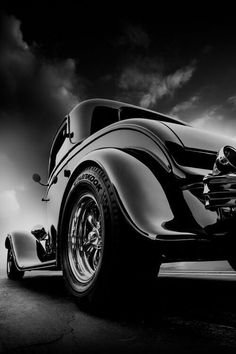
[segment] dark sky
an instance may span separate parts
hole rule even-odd
[[[51,141],[58,126],[66,113],[77,103],[88,98],[100,97],[121,100],[166,113],[174,115],[201,128],[219,132],[236,138],[236,22],[234,18],[234,9],[219,7],[206,7],[206,3],[194,2],[182,3],[174,6],[170,3],[164,5],[160,2],[137,2],[132,7],[130,2],[123,3],[111,1],[107,6],[98,1],[96,7],[91,1],[86,6],[80,2],[64,2],[48,8],[43,3],[33,2],[29,7],[8,5],[1,10],[0,55],[0,81],[1,85],[0,106],[0,171],[1,175],[0,196],[0,221],[4,232],[8,227],[30,225],[41,222],[43,218],[43,206],[40,200],[44,192],[43,188],[33,183],[31,179],[32,172],[39,172],[46,181],[48,159]]]

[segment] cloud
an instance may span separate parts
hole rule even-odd
[[[20,29],[20,21],[12,16],[4,16],[1,23],[2,29],[0,40],[0,49],[1,53],[0,62],[0,76],[3,94],[0,101],[2,109],[8,109],[13,107],[21,111],[28,110],[33,107],[33,109],[43,111],[53,114],[53,118],[55,118],[55,114],[59,115],[63,115],[75,105],[80,99],[80,95],[82,88],[76,73],[76,61],[70,58],[63,60],[56,60],[52,61],[42,57],[38,51],[37,46],[31,47],[24,41],[22,33]]]
[[[14,185],[15,188],[15,178],[13,177],[16,177],[17,171],[14,164],[9,158],[6,154],[0,153],[0,167],[1,165],[0,174],[0,182],[1,180],[0,189],[0,193],[1,193],[10,188]],[[14,183],[13,181],[14,179]]]
[[[32,181],[31,176],[33,172],[39,172],[45,181],[47,177],[47,166],[51,142],[57,128],[64,117],[74,105],[78,103],[83,96],[84,88],[83,80],[77,74],[77,63],[73,58],[59,59],[49,59],[42,55],[37,44],[31,45],[25,41],[21,28],[21,22],[13,16],[3,15],[1,19],[0,44],[0,80],[1,84],[0,107],[0,121],[1,125],[0,134],[0,175],[1,179],[0,194],[0,217],[5,218],[10,212],[14,214],[20,209],[20,214],[27,216],[24,218],[20,217],[13,219],[9,225],[5,222],[0,222],[0,228],[11,230],[17,222],[30,222],[33,217],[40,219],[43,214],[41,202],[44,191]]]
[[[233,109],[236,109],[236,96],[232,96],[228,98],[227,101],[231,106],[232,104]]]
[[[28,45],[23,39],[23,35],[20,28],[21,24],[21,23],[18,19],[13,16],[9,16],[3,15],[1,17],[1,36],[2,40],[1,45],[8,49],[12,48],[20,50],[26,50],[28,49]]]
[[[222,105],[214,105],[200,114],[199,113],[198,117],[189,122],[192,125],[197,128],[203,129],[211,132],[230,137],[231,138],[235,138],[235,134],[236,128],[235,122],[230,120],[227,116],[227,112]]]
[[[172,96],[178,88],[179,89],[188,82],[191,78],[196,68],[194,62],[187,66],[179,69],[171,73],[165,75],[163,72],[163,68],[160,67],[158,62],[157,69],[153,71],[154,65],[145,68],[145,67],[139,65],[131,65],[125,68],[121,74],[119,78],[118,83],[119,88],[123,90],[126,94],[136,96],[139,101],[138,103],[143,107],[147,108],[152,107],[161,99],[165,96]]]
[[[151,40],[147,32],[140,26],[135,25],[131,24],[129,24],[124,27],[124,33],[118,40],[118,44],[121,45],[127,45],[132,47],[136,47],[143,48],[145,49],[149,47]]]
[[[213,130],[217,129],[216,126],[217,124],[222,122],[223,121],[223,117],[220,115],[211,115],[210,113],[206,112],[205,112],[198,118],[193,120],[191,123],[193,126],[198,128],[210,130],[215,129]]]
[[[80,101],[83,96],[84,88],[83,80],[77,74],[77,64],[75,60],[71,58],[63,59],[49,59],[41,55],[39,47],[35,44],[32,46],[25,41],[21,29],[21,22],[13,16],[3,15],[1,20],[0,49],[0,80],[1,84],[0,107],[0,119],[1,123],[0,140],[0,148],[7,150],[8,154],[12,154],[15,147],[18,156],[19,147],[27,150],[22,152],[22,156],[29,157],[30,152],[29,145],[34,146],[33,150],[37,149],[37,152],[49,150],[49,145],[56,130],[64,116]],[[6,141],[6,137],[11,140],[15,137],[10,146],[4,145],[2,141]],[[45,156],[37,156],[40,165]]]
[[[168,75],[166,78],[166,84],[169,90],[169,91],[174,90],[181,87],[190,80],[195,69],[195,65],[189,65],[189,66],[182,68],[178,70],[173,74]]]
[[[16,197],[16,192],[13,190],[7,190],[1,193],[0,194],[0,219],[11,218],[12,221],[12,219],[19,211],[20,207],[18,201]]]
[[[169,113],[171,115],[178,116],[178,114],[184,112],[188,111],[197,107],[197,103],[199,102],[200,98],[198,95],[194,95],[196,96],[193,96],[189,99],[178,104],[173,107]]]

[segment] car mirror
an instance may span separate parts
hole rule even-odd
[[[41,179],[41,176],[39,175],[40,174],[34,173],[32,177],[32,178],[35,182],[40,183]]]
[[[41,183],[41,176],[39,174],[35,173],[34,173],[32,177],[33,181],[34,181],[38,183],[43,186],[48,186],[48,184],[45,184]]]

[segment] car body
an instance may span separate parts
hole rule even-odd
[[[218,232],[227,230],[227,234],[230,239],[231,252],[229,252],[228,260],[232,268],[236,271],[236,262],[235,251],[236,243],[235,238],[236,216],[236,149],[232,146],[226,145],[220,149],[216,158],[212,171],[204,177],[203,181],[204,183],[204,189],[203,193],[205,201],[205,206],[207,210],[216,211],[219,217]]]
[[[217,209],[211,210],[205,208],[203,177],[211,173],[219,149],[225,145],[235,143],[227,138],[194,128],[179,120],[166,115],[121,102],[99,99],[91,99],[78,104],[64,119],[53,141],[49,161],[48,181],[43,201],[47,210],[47,221],[45,225],[28,232],[13,232],[7,236],[6,245],[8,251],[8,274],[13,278],[21,277],[24,271],[38,269],[62,269],[66,283],[71,293],[80,298],[94,299],[104,293],[108,286],[103,284],[104,279],[114,279],[114,285],[122,274],[122,283],[127,285],[138,274],[144,272],[147,279],[149,272],[156,275],[161,262],[228,259],[231,251],[232,237],[226,224],[222,228],[222,220]],[[132,275],[127,283],[124,275],[128,269],[132,269]],[[40,181],[36,175],[35,180]]]

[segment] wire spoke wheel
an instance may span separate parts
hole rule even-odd
[[[91,193],[86,193],[79,198],[72,211],[69,224],[68,237],[68,255],[70,267],[76,280],[85,285],[89,283],[93,278],[98,268],[101,261],[103,246],[101,214],[97,201]]]
[[[133,302],[133,295],[141,294],[142,289],[149,293],[146,273],[152,274],[154,280],[156,273],[156,265],[153,261],[156,250],[151,241],[138,237],[129,224],[125,221],[118,204],[113,186],[104,171],[96,166],[89,166],[80,172],[69,193],[65,207],[65,213],[62,225],[62,249],[62,267],[65,284],[70,293],[78,299],[81,307],[99,309],[109,306],[114,301],[122,302],[129,298]]]

